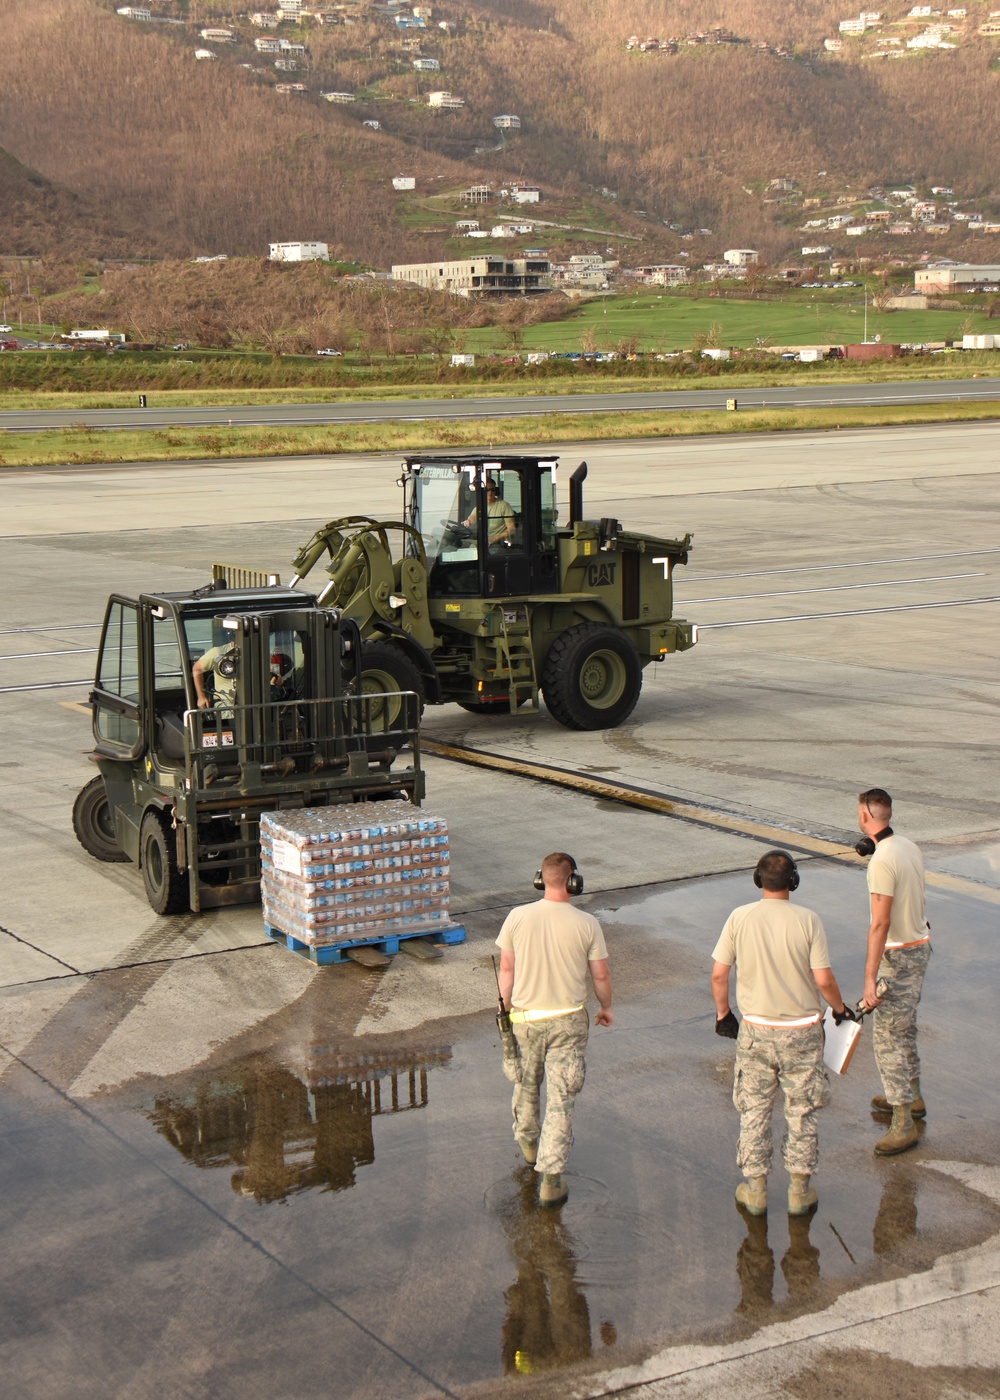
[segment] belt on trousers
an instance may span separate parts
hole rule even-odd
[[[801,1028],[817,1024],[821,1019],[818,1012],[810,1016],[794,1020],[777,1021],[751,1015],[744,1013],[743,1020],[751,1024],[764,1027],[784,1029],[791,1028]]]
[[[510,1021],[516,1023],[528,1023],[540,1020],[564,1016],[583,1009],[582,1005],[574,1007],[554,1010],[511,1010],[510,1015]]]
[[[903,943],[886,943],[885,948],[890,951],[894,951],[916,947],[921,945],[930,941],[930,933],[920,938],[911,942]]]

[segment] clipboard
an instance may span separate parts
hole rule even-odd
[[[827,1005],[823,1019],[824,1033],[824,1062],[831,1071],[840,1075],[846,1074],[861,1035],[861,1022],[845,1020],[838,1026],[834,1019],[832,1008]]]

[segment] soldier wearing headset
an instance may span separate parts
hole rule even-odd
[[[761,857],[752,875],[762,899],[732,911],[713,953],[711,984],[717,1013],[716,1033],[737,1040],[733,1101],[742,1116],[737,1161],[746,1179],[737,1187],[736,1200],[751,1216],[767,1213],[767,1181],[772,1159],[771,1116],[778,1089],[782,1089],[787,1129],[783,1149],[784,1163],[789,1174],[788,1214],[805,1216],[818,1201],[810,1180],[818,1162],[817,1110],[829,1101],[829,1081],[823,1060],[822,999],[832,1007],[836,1022],[857,1017],[845,1004],[831,968],[825,930],[813,911],[790,903],[789,895],[799,887],[799,874],[793,858],[782,850],[772,850]],[[730,975],[734,964],[742,1025],[733,1014],[729,1002]]]
[[[884,789],[872,788],[858,795],[858,825],[863,835],[855,850],[871,857],[867,870],[870,909],[863,1000],[865,1010],[874,1010],[872,1035],[874,1052],[884,1092],[871,1100],[874,1112],[892,1115],[889,1130],[874,1146],[876,1155],[895,1155],[915,1145],[919,1136],[912,1119],[925,1117],[926,1110],[920,1087],[920,1063],[917,1047],[917,1009],[931,952],[930,929],[925,910],[925,877],[922,856],[914,842],[892,832],[892,799]],[[883,979],[888,987],[880,998],[875,984]]]
[[[533,882],[544,898],[515,908],[507,916],[496,942],[501,951],[499,981],[500,995],[509,1013],[521,1058],[522,1074],[513,1091],[513,1133],[524,1158],[541,1177],[539,1200],[543,1206],[558,1207],[568,1198],[568,1188],[563,1177],[573,1139],[572,1120],[575,1098],[583,1087],[589,1019],[585,1004],[590,980],[600,1004],[595,1023],[604,1026],[612,1025],[612,987],[604,935],[596,917],[570,906],[571,897],[583,893],[583,880],[572,857],[561,851],[545,856]],[[539,1119],[539,1095],[543,1078],[548,1086],[544,1123]]]

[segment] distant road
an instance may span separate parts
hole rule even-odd
[[[25,432],[85,426],[96,429],[162,429],[175,427],[262,426],[281,428],[354,423],[514,417],[605,412],[656,412],[690,410],[725,410],[727,399],[735,396],[741,409],[780,405],[804,408],[822,406],[879,406],[924,403],[943,403],[1000,398],[1000,377],[959,380],[825,386],[743,387],[737,384],[698,390],[552,395],[514,395],[454,399],[186,407],[159,407],[153,392],[146,408],[0,412],[0,430]]]

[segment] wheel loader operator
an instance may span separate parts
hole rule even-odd
[[[496,482],[492,477],[488,477],[486,485],[488,546],[492,551],[509,542],[515,531],[515,516],[512,507],[499,494]],[[478,512],[474,509],[462,523],[467,527],[474,527]]]

